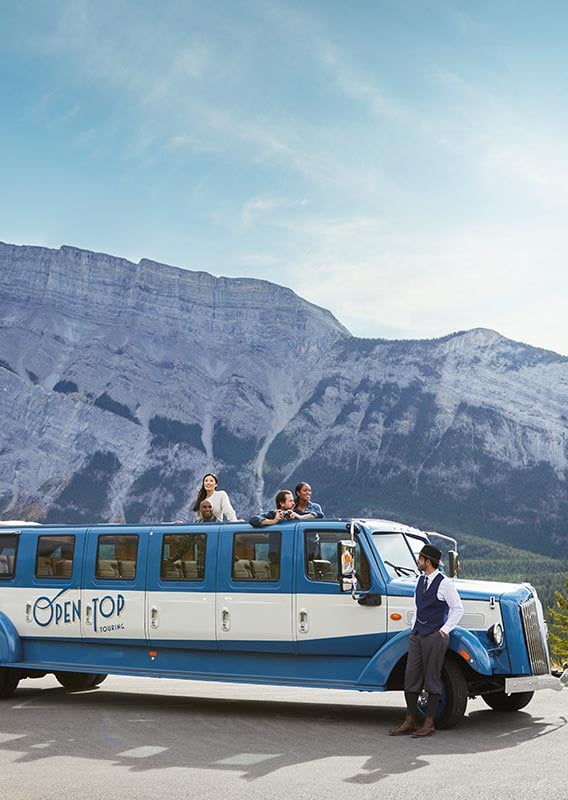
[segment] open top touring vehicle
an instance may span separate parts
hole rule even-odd
[[[261,530],[244,523],[170,525],[29,526],[15,522],[0,527],[0,696],[10,696],[21,679],[52,673],[70,691],[96,687],[109,674],[148,676],[373,691],[402,690],[417,571],[416,555],[430,535],[400,523],[371,519],[289,521]],[[453,727],[465,713],[468,697],[480,695],[493,709],[513,711],[524,707],[539,688],[563,689],[568,677],[551,672],[543,613],[536,591],[529,585],[456,579],[457,559],[455,547],[448,552],[446,568],[460,593],[466,613],[452,634],[443,670],[444,689],[435,719],[438,727]]]

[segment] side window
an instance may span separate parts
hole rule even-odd
[[[46,535],[39,536],[36,554],[35,577],[40,578],[70,578],[72,574],[75,542],[75,535]]]
[[[238,581],[278,581],[280,576],[281,552],[281,534],[278,530],[265,532],[235,533],[233,539],[233,546],[232,579]]]
[[[0,579],[9,579],[13,577],[15,573],[16,556],[17,552],[18,536],[15,534],[2,534],[0,537]]]
[[[338,559],[338,542],[347,538],[346,531],[321,531],[307,530],[304,535],[305,547],[305,574],[309,580],[338,583],[339,566]],[[368,561],[357,542],[356,549],[356,570],[358,577],[358,588],[367,591],[370,587],[370,575]]]
[[[115,534],[109,535],[105,534],[98,537],[96,568],[96,578],[107,580],[117,579],[122,580],[134,580],[136,576],[136,570],[138,543],[138,535],[132,534]]]
[[[192,580],[196,581],[204,579],[207,534],[168,534],[163,536],[160,576],[162,580]]]

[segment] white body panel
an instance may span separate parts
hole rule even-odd
[[[76,589],[62,589],[58,587],[47,588],[43,587],[0,587],[0,608],[13,623],[20,637],[72,637],[79,638],[81,634],[80,607],[80,591]]]
[[[292,595],[285,593],[235,592],[235,593],[217,593],[216,628],[218,642],[245,641],[272,641],[293,642],[292,619]]]
[[[304,593],[295,595],[294,600],[295,611],[294,618],[295,638],[301,641],[351,636],[372,635],[387,631],[387,604],[384,597],[380,606],[361,606],[352,597],[350,593],[330,594]]]
[[[151,642],[157,642],[167,640],[207,641],[214,641],[216,637],[215,628],[215,594],[196,591],[177,592],[159,591],[148,591],[146,605],[146,618],[148,622],[149,637]]]

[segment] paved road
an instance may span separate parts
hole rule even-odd
[[[401,718],[402,694],[364,694],[112,677],[94,691],[68,695],[52,677],[22,682],[15,696],[0,702],[0,784],[8,800],[163,800],[194,798],[201,800],[314,799],[352,800],[413,798],[439,800],[440,793],[453,800],[536,800],[568,798],[568,692],[542,691],[523,712],[497,715],[478,700],[469,703],[467,716],[458,727],[425,740],[387,737],[386,730]]]

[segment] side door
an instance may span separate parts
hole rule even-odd
[[[153,529],[150,536],[146,608],[146,618],[148,622],[148,638],[152,647],[157,648],[195,649],[206,650],[217,649],[215,622],[215,593],[216,559],[219,534],[219,526],[209,525],[185,527],[172,525]]]
[[[217,639],[220,650],[271,653],[291,653],[295,650],[292,628],[292,561],[295,525],[290,521],[281,525],[257,529],[236,525],[223,529],[220,535],[217,571],[216,624]]]
[[[294,633],[299,654],[313,654],[345,656],[371,656],[381,645],[387,636],[387,605],[384,585],[374,563],[369,561],[359,542],[356,551],[356,569],[359,576],[358,592],[372,592],[380,598],[380,605],[360,605],[349,592],[341,592],[339,583],[338,542],[350,538],[344,525],[323,522],[319,524],[300,523],[298,549],[295,562],[296,584],[294,615]]]
[[[27,529],[20,534],[15,561],[14,589],[11,593],[12,609],[6,609],[3,602],[3,610],[7,610],[20,635],[28,639],[27,652],[30,660],[35,658],[33,639],[46,637],[51,640],[66,639],[79,639],[81,635],[80,579],[85,538],[85,529],[53,528],[48,530]]]
[[[81,632],[84,640],[108,643],[119,640],[123,643],[146,644],[145,589],[149,528],[132,529],[100,526],[88,530],[83,565],[81,600],[82,613]]]

